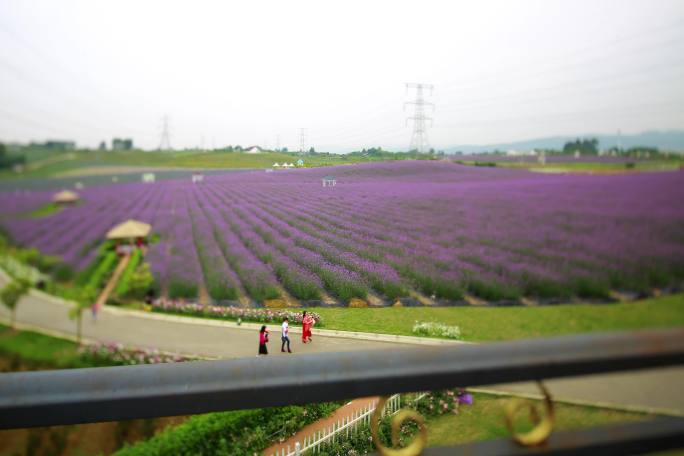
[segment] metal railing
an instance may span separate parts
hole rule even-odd
[[[386,396],[397,393],[516,382],[651,368],[684,363],[684,328],[674,329],[572,336],[477,345],[420,347],[347,353],[314,354],[283,358],[256,358],[182,363],[13,373],[0,374],[0,429],[18,428],[194,414],[219,411],[323,402],[359,397]],[[588,431],[552,434],[544,447],[549,454],[566,443],[556,443],[567,437],[577,452],[586,447],[623,448],[626,441],[635,448],[652,450],[683,446],[684,418],[666,418],[631,428],[627,425],[615,427],[617,433],[629,429],[630,435]],[[498,446],[495,451],[516,454],[526,449],[518,446]],[[478,451],[488,455],[487,446],[475,446]],[[610,435],[609,441],[599,442],[598,435]],[[439,449],[428,449],[424,454],[441,454]],[[516,445],[508,441],[504,445]]]

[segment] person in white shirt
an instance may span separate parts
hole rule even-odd
[[[281,337],[282,343],[281,348],[281,352],[285,352],[285,346],[287,343],[287,351],[288,353],[292,353],[291,348],[290,350],[289,328],[288,319],[286,316],[283,320],[281,332]]]

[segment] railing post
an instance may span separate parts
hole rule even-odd
[[[301,454],[301,446],[300,442],[296,442],[295,445],[295,456],[300,456]]]

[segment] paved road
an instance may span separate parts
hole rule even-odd
[[[92,340],[120,342],[131,346],[156,348],[173,352],[224,358],[255,356],[258,348],[258,336],[254,329],[220,326],[214,321],[199,323],[178,319],[168,321],[121,314],[113,310],[103,309],[95,323],[88,312],[84,313],[83,336]],[[673,368],[555,380],[545,382],[555,398],[668,410],[684,415],[684,367]],[[18,306],[17,321],[61,335],[74,336],[75,322],[68,319],[68,310],[64,303],[32,294],[24,298]],[[314,335],[315,343],[304,345],[298,340],[299,334],[291,334],[292,346],[295,355],[305,353],[350,351],[371,349],[396,348],[398,343]],[[535,384],[497,385],[498,390],[531,393],[538,392]],[[279,352],[279,326],[271,327],[270,356],[293,356]],[[0,306],[0,316],[9,319],[9,313],[4,306]],[[0,287],[5,283],[0,272]]]
[[[215,326],[211,320],[206,324],[191,324],[183,322],[152,319],[122,314],[115,310],[103,309],[94,321],[89,311],[84,312],[83,325],[83,337],[90,340],[110,342],[119,342],[125,345],[146,348],[155,348],[165,351],[221,358],[233,358],[258,355],[258,331],[250,328]],[[17,309],[17,321],[69,336],[75,336],[76,322],[68,318],[68,305],[34,296],[26,296],[20,303]],[[302,345],[299,334],[290,334],[291,348],[295,354],[322,352],[335,352],[397,347],[397,343],[348,339],[333,337],[325,337],[314,334],[314,343]],[[271,355],[284,356],[293,356],[280,353],[280,325],[269,326],[271,334],[268,348]],[[9,312],[3,306],[0,310],[0,315],[9,318]]]

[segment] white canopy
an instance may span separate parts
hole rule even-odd
[[[106,239],[121,239],[142,238],[148,236],[151,230],[151,225],[135,220],[128,220],[109,230],[106,235]]]

